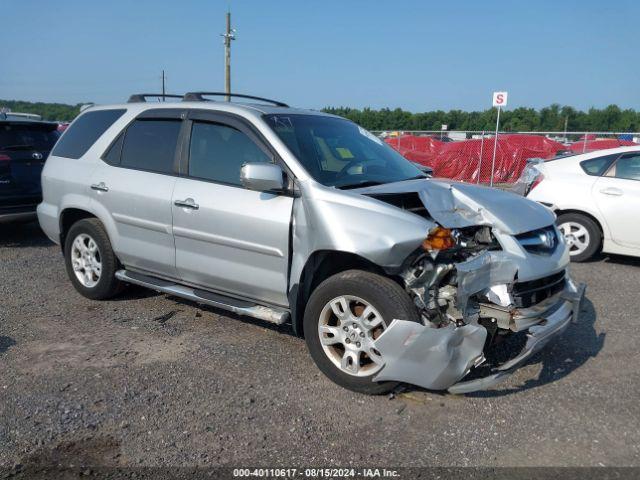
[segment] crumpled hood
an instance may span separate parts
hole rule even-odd
[[[449,228],[458,228],[477,225],[489,225],[495,227],[508,234],[514,235],[541,228],[553,224],[555,220],[554,214],[542,205],[517,195],[497,189],[442,179],[419,179],[351,190],[352,192],[374,197],[382,200],[386,194],[414,193],[419,195],[431,217],[442,226]]]

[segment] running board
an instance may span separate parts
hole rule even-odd
[[[208,305],[243,315],[280,325],[285,323],[289,318],[289,312],[284,309],[280,309],[258,305],[254,303],[219,294],[182,285],[154,277],[125,270],[118,270],[115,275],[119,280],[149,288],[164,293],[177,296],[194,302]]]

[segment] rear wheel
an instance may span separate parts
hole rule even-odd
[[[384,366],[384,359],[375,347],[374,342],[390,324],[393,318],[419,322],[418,311],[405,291],[396,283],[385,277],[365,271],[350,270],[332,276],[319,285],[311,296],[305,310],[304,323],[305,338],[312,358],[320,370],[333,381],[344,388],[367,394],[383,394],[393,389],[399,382],[377,382],[371,381]]]
[[[66,236],[65,247],[65,263],[67,272],[70,279],[77,291],[87,298],[98,300],[107,299],[112,297],[121,291],[123,284],[115,276],[118,266],[118,261],[112,249],[107,233],[99,220],[94,218],[86,218],[73,224]]]
[[[576,213],[569,213],[559,215],[557,222],[558,227],[564,237],[569,249],[571,260],[577,262],[582,262],[589,259],[599,251],[602,241],[602,237],[601,232],[597,224],[588,216]]]

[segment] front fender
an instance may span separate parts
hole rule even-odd
[[[294,201],[292,225],[292,258],[290,278],[290,285],[295,285],[299,282],[302,271],[310,255],[317,251],[336,251],[350,253],[363,258],[384,269],[399,268],[410,254],[417,249],[435,223],[417,215],[368,197],[355,194],[351,195],[309,183],[301,184],[302,195]]]

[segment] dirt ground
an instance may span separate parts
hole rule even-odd
[[[461,396],[408,388],[394,396],[370,397],[349,392],[331,383],[314,366],[301,339],[294,337],[289,327],[276,327],[138,288],[130,288],[122,298],[96,303],[77,295],[66,276],[60,249],[46,239],[35,224],[0,228],[0,466],[66,463],[112,466],[346,466],[351,465],[406,466],[640,466],[640,381],[639,367],[640,261],[617,257],[571,266],[575,278],[588,283],[587,300],[578,323],[495,390]]]

